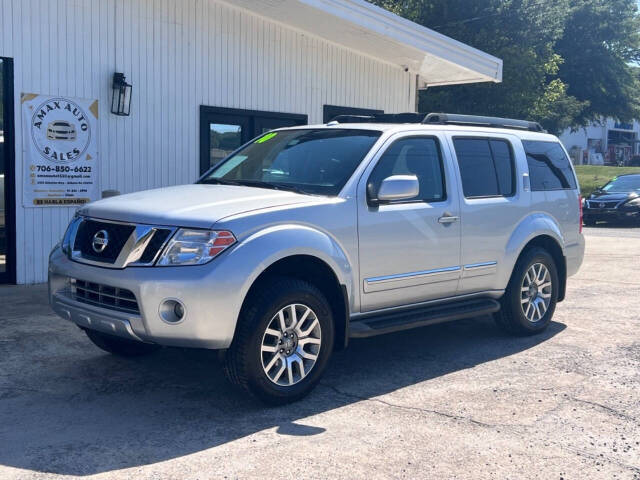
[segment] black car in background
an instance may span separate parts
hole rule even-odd
[[[584,225],[594,225],[598,221],[619,221],[632,222],[640,226],[640,174],[627,174],[616,177],[602,187],[595,190],[585,201],[583,212]]]

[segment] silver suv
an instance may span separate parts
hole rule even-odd
[[[222,350],[227,378],[261,399],[278,405],[305,396],[320,379],[334,350],[345,348],[350,338],[365,337],[469,317],[492,314],[501,327],[515,334],[535,334],[548,327],[557,303],[564,299],[566,279],[580,267],[584,253],[579,188],[569,158],[556,137],[543,132],[537,123],[504,119],[432,114],[411,124],[411,116],[341,117],[325,125],[281,129],[267,133],[246,144],[208,171],[197,183],[129,194],[98,201],[81,208],[49,260],[50,304],[60,316],[77,324],[98,347],[119,355],[143,355],[163,346],[197,347]]]

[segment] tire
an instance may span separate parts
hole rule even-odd
[[[239,317],[233,342],[225,357],[225,372],[230,382],[240,387],[267,404],[280,405],[296,401],[304,397],[315,387],[325,370],[333,350],[334,326],[330,305],[321,291],[307,281],[286,277],[272,277],[261,284],[257,291],[247,301]],[[300,323],[295,327],[294,317]],[[294,305],[295,317],[291,313]]]
[[[544,331],[548,326],[553,316],[558,298],[559,279],[556,266],[552,256],[545,250],[538,247],[533,247],[524,252],[517,262],[504,295],[501,300],[501,310],[493,315],[497,324],[509,333],[516,335],[532,335]],[[523,291],[528,284],[529,279],[533,280],[532,267],[534,272],[540,272],[538,278],[544,277],[543,281],[535,280],[536,286]],[[546,274],[538,266],[542,265],[546,270]],[[549,282],[550,286],[545,286]]]
[[[122,338],[92,330],[85,330],[87,336],[96,346],[105,351],[112,354],[124,357],[134,357],[149,354],[161,348],[159,345],[146,343]]]

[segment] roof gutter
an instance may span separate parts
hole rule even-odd
[[[358,26],[375,32],[387,38],[431,55],[441,60],[469,70],[475,78],[471,78],[464,83],[482,81],[501,82],[503,61],[498,58],[385,10],[362,0],[298,0],[299,2],[337,17]],[[424,75],[423,68],[416,69],[408,68],[417,74]],[[463,83],[459,81],[451,81],[438,84]]]

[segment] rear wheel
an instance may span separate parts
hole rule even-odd
[[[100,332],[86,329],[85,332],[88,338],[97,346],[106,352],[125,357],[132,357],[145,355],[153,352],[161,348],[159,345],[145,343],[137,341],[129,340]]]
[[[263,288],[249,299],[240,316],[234,340],[225,358],[225,371],[229,380],[265,402],[278,405],[293,402],[307,395],[319,381],[326,367],[333,348],[334,330],[330,306],[321,291],[307,282],[291,278],[277,278],[263,284]]]
[[[552,256],[542,248],[535,247],[528,250],[521,256],[516,265],[504,296],[501,301],[501,310],[495,314],[497,324],[512,334],[529,335],[538,333],[546,329],[554,313],[557,301],[559,281],[556,266]]]

